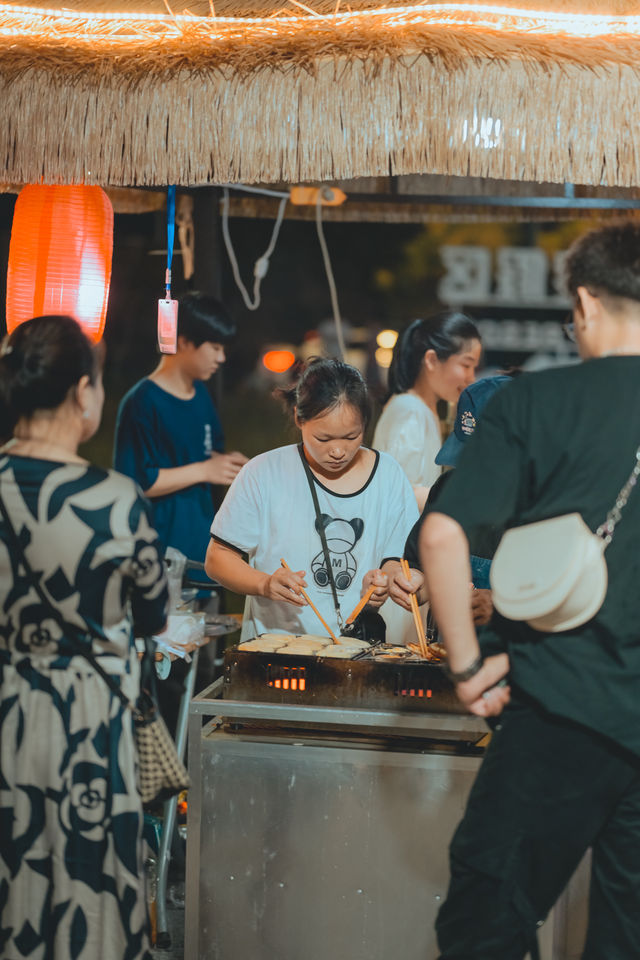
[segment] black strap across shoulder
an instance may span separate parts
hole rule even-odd
[[[304,454],[303,445],[299,444],[298,449],[308,482],[314,506],[318,531],[321,541],[325,563],[333,597],[334,605],[338,624],[341,630],[344,626],[334,577],[321,513],[319,505],[314,477]]]
[[[65,638],[76,651],[85,658],[102,678],[113,693],[118,697],[125,707],[137,714],[138,710],[122,691],[119,686],[109,674],[105,671],[91,651],[89,639],[81,640],[79,629],[66,621],[51,599],[47,597],[40,581],[31,567],[9,516],[6,505],[0,495],[0,511],[13,547],[17,555],[21,560],[25,573],[45,607],[50,611],[52,617],[60,626]],[[145,657],[149,655],[148,641],[145,637]]]

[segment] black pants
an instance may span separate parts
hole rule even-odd
[[[521,702],[508,707],[493,737],[471,793],[465,814],[450,847],[451,884],[436,923],[441,960],[522,960],[535,941],[535,929],[555,903],[587,849],[593,847],[589,928],[583,960],[638,960],[640,956],[640,762],[604,738],[576,724],[550,717],[532,704]]]

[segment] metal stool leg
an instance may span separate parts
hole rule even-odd
[[[157,948],[165,949],[171,946],[171,939],[168,930],[166,904],[167,884],[171,845],[175,825],[178,797],[167,800],[164,806],[164,817],[158,861],[157,908]],[[185,677],[184,688],[180,701],[175,740],[177,753],[182,760],[185,754],[189,706],[194,692],[199,654],[200,651],[198,647],[192,655],[191,665]]]

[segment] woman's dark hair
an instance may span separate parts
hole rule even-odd
[[[429,350],[434,350],[439,361],[444,361],[462,350],[466,341],[481,339],[479,331],[473,320],[460,312],[444,311],[426,319],[415,320],[399,337],[394,348],[388,379],[389,391],[391,395],[405,392],[414,386],[418,378],[425,353]]]
[[[275,395],[282,399],[293,414],[294,410],[299,422],[307,422],[344,402],[352,406],[361,414],[364,428],[368,424],[371,412],[367,386],[360,372],[354,367],[338,359],[313,358],[300,368],[297,381],[288,388],[281,388],[275,391]]]
[[[76,320],[68,316],[49,315],[34,318],[22,323],[4,340],[0,349],[0,437],[10,436],[17,421],[23,416],[28,417],[38,410],[53,410],[63,403],[71,389],[85,374],[93,385],[102,366],[103,348],[93,346]]]
[[[222,303],[213,297],[203,292],[193,291],[179,297],[177,334],[192,342],[196,348],[206,342],[226,344],[236,335],[236,324],[230,317]]]

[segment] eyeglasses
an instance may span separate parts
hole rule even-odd
[[[571,343],[575,343],[576,341],[575,326],[573,318],[573,313],[571,312],[562,324],[562,329],[564,337]]]

